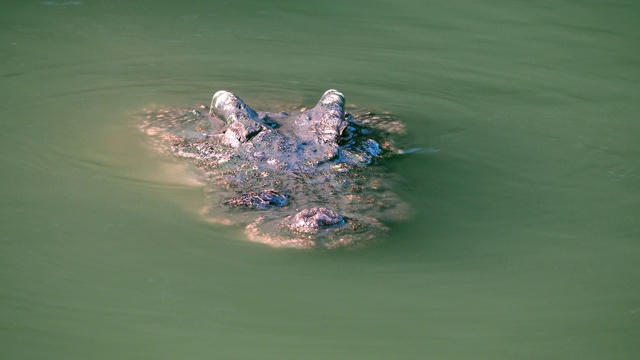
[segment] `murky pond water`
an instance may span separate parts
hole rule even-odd
[[[8,359],[210,359],[427,359],[636,359],[640,352],[640,144],[639,5],[631,1],[484,1],[321,1],[59,1],[15,1],[0,10],[0,185],[4,191],[0,213],[0,357]],[[276,249],[246,241],[242,228],[207,223],[198,213],[206,197],[181,164],[151,153],[137,127],[141,109],[154,105],[183,106],[207,102],[217,89],[231,90],[259,109],[279,103],[313,105],[323,90],[339,88],[350,103],[391,112],[408,126],[408,145],[422,150],[386,164],[402,181],[398,194],[415,209],[411,220],[392,224],[389,236],[381,243],[358,250],[316,251]]]

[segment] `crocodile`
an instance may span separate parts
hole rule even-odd
[[[139,128],[150,138],[153,149],[161,153],[187,159],[201,177],[207,196],[207,204],[202,212],[207,220],[218,223],[243,225],[250,240],[278,247],[309,248],[331,248],[357,246],[382,238],[389,228],[385,223],[405,219],[411,209],[393,190],[395,179],[383,165],[385,160],[403,152],[393,144],[392,138],[405,132],[405,126],[388,113],[379,114],[369,111],[345,111],[345,96],[339,91],[332,89],[325,92],[314,107],[297,109],[289,112],[262,112],[254,110],[235,94],[223,90],[215,93],[209,106],[202,105],[195,108],[156,107],[145,111]]]

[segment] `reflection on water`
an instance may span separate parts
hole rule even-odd
[[[0,348],[4,358],[414,358],[426,355],[437,358],[635,358],[640,349],[638,320],[639,204],[638,121],[637,6],[634,2],[526,4],[521,2],[371,1],[365,4],[252,1],[216,3],[184,1],[179,4],[146,1],[29,1],[5,4],[0,15],[0,115],[0,183],[5,190],[0,208]],[[312,106],[319,90],[339,87],[359,107],[391,111],[409,127],[408,148],[421,148],[388,164],[403,180],[398,194],[416,209],[412,221],[393,225],[388,241],[357,251],[300,251],[269,248],[243,240],[243,229],[207,223],[197,214],[204,204],[202,189],[179,165],[151,153],[135,126],[140,110],[153,105],[189,106],[208,101],[216,89],[225,89],[254,100],[257,107],[276,111],[283,98],[291,104]]]

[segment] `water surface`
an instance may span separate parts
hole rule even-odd
[[[0,181],[3,191],[0,215],[0,357],[8,359],[328,359],[515,359],[636,359],[640,352],[640,237],[639,82],[640,6],[631,1],[379,1],[98,1],[19,1],[2,5],[0,20]],[[140,110],[155,104],[182,106],[207,102],[217,89],[231,90],[259,109],[280,103],[312,105],[327,88],[339,88],[353,104],[392,112],[408,126],[407,144],[424,150],[386,164],[403,180],[398,194],[415,208],[412,220],[392,225],[391,235],[382,243],[354,251],[300,251],[271,248],[246,241],[242,229],[209,224],[198,215],[205,196],[179,165],[150,153],[136,127]]]

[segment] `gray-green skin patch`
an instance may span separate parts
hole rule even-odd
[[[202,106],[196,109],[164,108],[148,110],[140,128],[151,138],[154,149],[162,153],[189,159],[204,179],[205,188],[209,198],[203,214],[212,221],[227,224],[243,224],[250,240],[280,247],[312,248],[317,247],[331,248],[360,245],[380,238],[388,229],[382,222],[398,220],[407,216],[409,208],[392,190],[391,177],[380,164],[380,160],[399,153],[391,141],[391,137],[404,131],[403,125],[388,115],[379,115],[369,112],[346,114],[344,96],[336,90],[327,90],[314,108],[297,110],[295,114],[256,112],[235,95],[226,91],[218,91],[213,97],[210,107]]]

